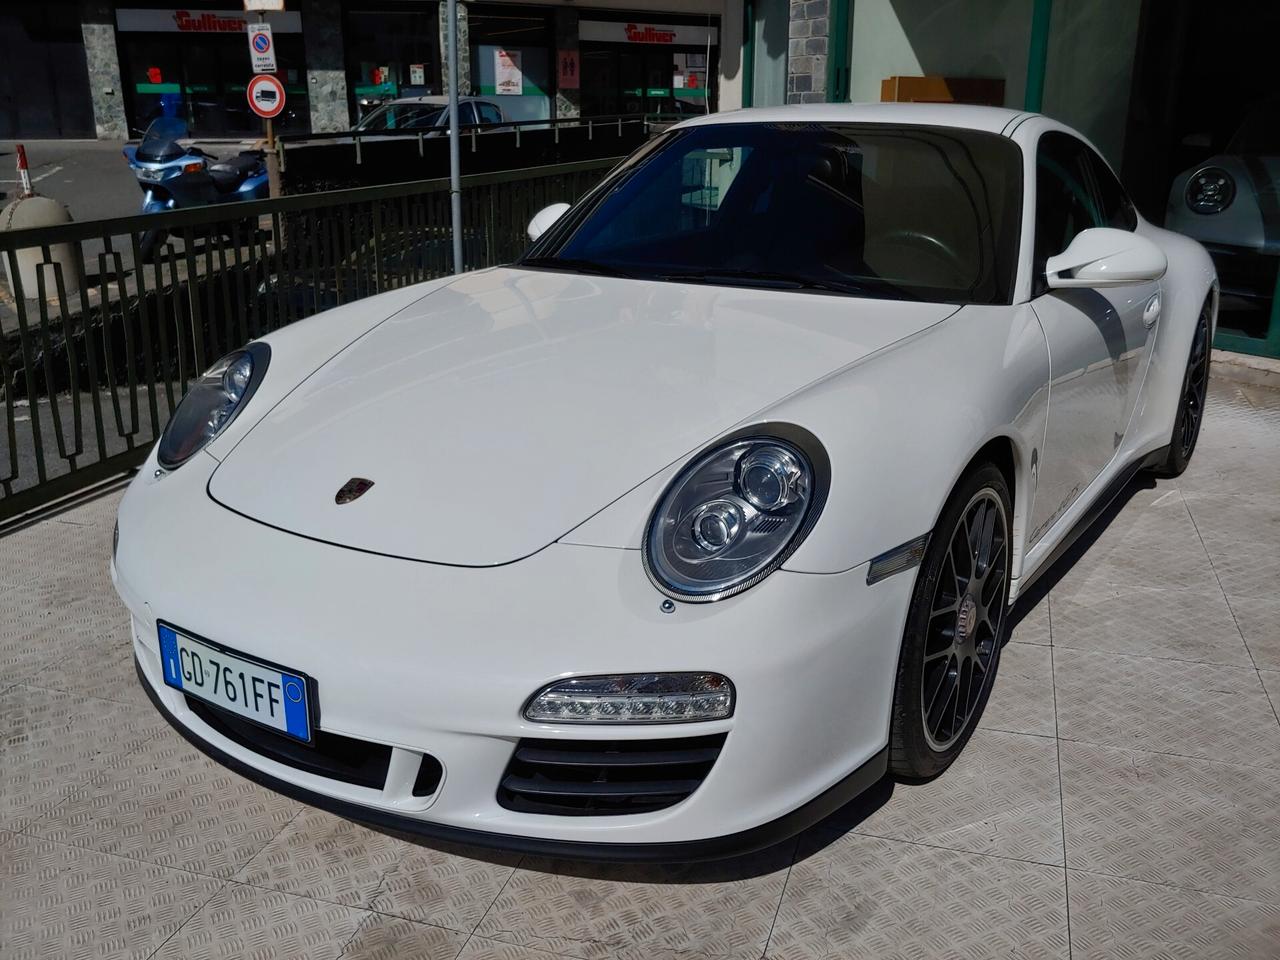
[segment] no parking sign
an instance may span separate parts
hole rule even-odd
[[[267,74],[276,73],[277,67],[274,46],[270,24],[265,22],[248,24],[248,41],[252,67],[255,74]]]
[[[246,92],[251,109],[259,116],[269,120],[280,114],[285,104],[285,92],[283,86],[275,76],[264,74],[253,77],[249,83]]]

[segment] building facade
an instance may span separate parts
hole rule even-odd
[[[258,15],[245,13],[237,0],[48,0],[43,4],[7,5],[0,15],[0,45],[9,65],[0,75],[0,139],[81,138],[124,139],[137,136],[158,116],[182,116],[195,137],[210,138],[253,136],[263,125],[249,110],[244,91],[251,76],[245,30]],[[508,118],[526,120],[581,115],[652,113],[691,115],[723,107],[722,43],[740,43],[741,0],[600,0],[584,2],[459,2],[461,92],[499,97]],[[275,127],[285,134],[347,130],[364,112],[387,99],[446,92],[444,3],[433,0],[286,0],[284,11],[265,15],[272,28],[279,77],[285,85],[286,107]],[[727,16],[736,24],[722,37]]]
[[[1245,0],[1215,0],[1210,30],[1200,0],[706,0],[459,0],[461,92],[495,97],[508,117],[519,120],[646,113],[684,115],[749,106],[831,101],[956,100],[1042,111],[1083,131],[1120,172],[1144,215],[1216,244],[1231,320],[1251,350],[1258,339],[1280,356],[1280,313],[1274,293],[1280,274],[1280,156],[1272,47],[1280,29],[1280,4]],[[183,116],[196,137],[253,137],[262,126],[247,108],[247,16],[233,0],[44,0],[40,3],[0,4],[0,139],[51,137],[135,138],[157,115]],[[277,126],[288,133],[346,130],[373,106],[390,98],[445,92],[443,3],[433,0],[286,0],[285,12],[270,15],[288,105]],[[1240,172],[1234,202],[1256,206],[1257,236],[1210,235],[1207,219],[1188,218],[1185,187],[1216,157]]]

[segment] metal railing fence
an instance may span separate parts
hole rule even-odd
[[[0,282],[0,359],[0,525],[141,463],[191,381],[220,356],[255,337],[328,308],[452,272],[447,178],[0,233]],[[533,214],[550,203],[573,200],[596,184],[619,157],[464,177],[463,182],[464,261],[468,270],[511,261],[527,247],[526,226]]]
[[[446,176],[449,169],[448,136],[445,128],[407,130],[349,130],[330,133],[284,135],[276,141],[282,186],[285,194],[386,183],[411,170],[415,178]],[[627,155],[655,134],[688,117],[684,115],[630,114],[515,121],[490,124],[464,124],[460,130],[462,171],[467,174],[501,171],[513,165],[529,167]]]

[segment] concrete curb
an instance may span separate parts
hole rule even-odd
[[[1280,360],[1224,351],[1215,349],[1211,354],[1211,377],[1280,390]]]

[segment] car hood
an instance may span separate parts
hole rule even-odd
[[[726,430],[814,380],[946,318],[953,305],[881,301],[792,292],[602,278],[555,272],[501,268],[461,276],[386,319],[316,370],[262,417],[217,468],[208,487],[213,499],[250,518],[321,541],[414,560],[488,567],[521,559],[553,542],[633,487]],[[353,477],[374,481],[365,494],[343,505],[335,494]]]

